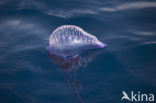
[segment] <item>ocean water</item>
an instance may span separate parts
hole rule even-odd
[[[99,51],[93,51],[89,55],[88,51],[81,59],[89,59],[85,64],[79,67],[76,71],[77,78],[81,81],[82,89],[79,90],[79,93],[85,103],[121,103],[121,97],[123,96],[122,91],[124,91],[129,94],[131,91],[145,93],[151,93],[156,95],[156,11],[156,4],[155,0],[1,0],[0,3],[0,103],[81,103],[75,95],[71,87],[66,84],[63,75],[63,71],[59,70],[57,64],[53,63],[48,56],[46,48],[48,47],[48,40],[53,30],[59,26],[64,25],[76,25],[82,28],[86,31],[96,36],[101,41],[107,45],[106,48]]]

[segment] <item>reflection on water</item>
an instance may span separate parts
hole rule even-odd
[[[93,53],[88,54],[88,52],[84,53],[82,58],[84,67],[80,67],[77,73],[77,77],[81,82],[83,89],[79,91],[85,103],[101,103],[105,102],[120,103],[122,90],[131,91],[131,90],[144,92],[155,93],[156,91],[155,87],[156,85],[155,78],[156,66],[155,62],[156,54],[156,30],[155,32],[156,22],[155,1],[134,1],[129,0],[127,1],[123,0],[119,1],[113,0],[97,1],[93,0],[87,0],[83,1],[77,0],[65,0],[61,1],[55,0],[52,1],[48,0],[44,1],[38,0],[25,1],[13,0],[1,0],[0,5],[0,48],[0,102],[5,103],[44,103],[42,102],[51,103],[80,103],[73,94],[72,89],[67,86],[64,82],[64,78],[61,71],[60,73],[57,69],[57,65],[50,60],[47,54],[46,48],[48,45],[48,40],[51,33],[55,28],[61,25],[68,25],[66,24],[76,25],[93,34],[103,42],[107,44],[107,48],[105,50],[97,51],[93,51]]]

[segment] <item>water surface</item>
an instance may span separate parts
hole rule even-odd
[[[47,54],[46,48],[48,45],[48,40],[52,31],[57,27],[63,25],[75,25],[79,26],[88,32],[95,35],[101,41],[107,44],[107,48],[103,50],[92,58],[92,62],[89,62],[85,68],[79,68],[77,75],[81,82],[83,88],[80,92],[80,94],[86,103],[121,103],[122,91],[125,90],[126,92],[135,91],[140,91],[143,93],[156,93],[156,68],[156,28],[156,2],[153,0],[99,0],[45,0],[44,1],[40,0],[1,0],[0,3],[0,74],[0,102],[3,103],[79,103],[71,88],[66,85],[62,72],[57,69],[57,65],[50,60]]]

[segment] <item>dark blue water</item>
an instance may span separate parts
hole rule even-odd
[[[123,90],[128,93],[132,91],[139,91],[143,93],[156,93],[156,18],[156,2],[153,0],[43,0],[1,0],[0,3],[0,103],[80,103],[80,101],[76,98],[72,89],[64,81],[63,73],[57,69],[57,65],[51,61],[47,54],[46,47],[48,47],[48,40],[53,30],[59,26],[68,24],[79,26],[89,33],[93,34],[101,41],[107,45],[107,47],[101,51],[93,53],[91,57],[91,62],[87,62],[85,67],[80,67],[77,72],[77,76],[84,88],[78,91],[85,103],[121,103],[122,92]]]

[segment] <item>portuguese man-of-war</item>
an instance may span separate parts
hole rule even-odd
[[[79,93],[78,89],[81,88],[81,85],[79,80],[77,80],[76,75],[76,71],[79,69],[77,68],[83,65],[81,62],[82,59],[80,55],[81,53],[87,50],[104,48],[106,45],[99,41],[95,36],[88,33],[84,31],[84,30],[77,26],[71,25],[63,25],[54,30],[51,35],[49,41],[49,45],[47,49],[50,59],[57,64],[58,64],[59,68],[63,71],[66,83],[70,86],[71,86],[76,96],[80,101],[82,103],[84,103]],[[83,57],[83,61],[85,60]],[[88,59],[89,61],[88,57],[86,60]]]

